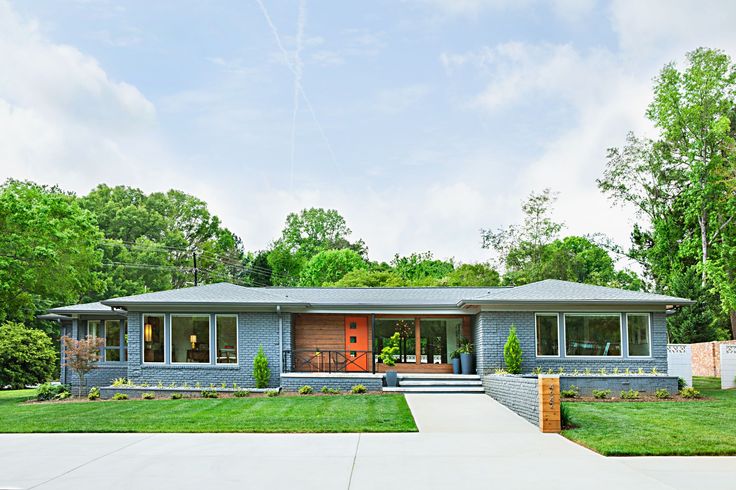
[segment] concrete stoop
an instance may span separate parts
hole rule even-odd
[[[384,387],[383,392],[414,393],[453,393],[476,394],[483,394],[484,390],[480,376],[476,375],[429,374],[398,374],[398,387]]]

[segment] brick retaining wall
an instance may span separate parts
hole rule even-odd
[[[528,377],[497,375],[491,374],[483,377],[483,383],[486,394],[490,396],[534,425],[539,425],[539,396],[538,381],[537,377]]]
[[[383,375],[379,374],[351,374],[333,373],[328,375],[324,375],[315,373],[290,373],[281,375],[281,386],[284,391],[297,391],[299,387],[307,385],[311,386],[316,391],[320,391],[323,386],[344,391],[350,391],[352,386],[360,384],[366,387],[368,391],[382,391],[383,381]]]
[[[649,376],[645,375],[619,376],[614,375],[602,376],[575,376],[565,375],[560,377],[560,390],[568,390],[573,385],[579,389],[581,395],[590,396],[593,389],[600,390],[610,389],[613,396],[618,397],[622,390],[627,391],[631,389],[641,392],[643,394],[654,394],[656,389],[665,388],[672,394],[678,393],[678,378],[674,376]]]

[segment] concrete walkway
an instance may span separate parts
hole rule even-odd
[[[0,435],[0,489],[19,488],[64,489],[187,489],[230,488],[369,489],[384,487],[413,489],[482,488],[525,489],[535,488],[603,490],[607,489],[648,490],[698,488],[735,489],[736,458],[604,458],[557,435],[539,433],[536,428],[484,395],[409,395],[408,400],[420,428],[421,433],[403,434],[48,434]]]

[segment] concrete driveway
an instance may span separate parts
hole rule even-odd
[[[407,434],[52,434],[0,435],[0,489],[14,488],[69,489],[189,489],[230,488],[373,489],[383,487],[414,489],[484,488],[523,489],[533,488],[658,490],[694,488],[727,489],[735,488],[736,458],[604,458],[556,435],[544,434],[485,395],[407,395],[421,433]]]

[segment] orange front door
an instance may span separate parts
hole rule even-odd
[[[345,339],[346,371],[368,371],[368,362],[370,357],[369,348],[368,321],[368,317],[345,317]]]

